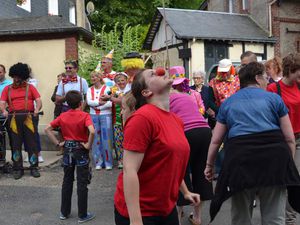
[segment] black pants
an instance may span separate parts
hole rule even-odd
[[[191,170],[192,178],[192,182],[193,192],[200,194],[200,197],[202,201],[208,200],[212,199],[213,195],[213,190],[212,183],[206,180],[204,174],[204,170],[205,170],[208,151],[209,146],[212,134],[210,128],[196,128],[185,132],[188,141],[190,146],[190,157],[189,161]]]
[[[84,149],[77,149],[75,154],[70,155],[68,149],[64,148],[64,175],[62,187],[61,213],[65,216],[69,215],[71,211],[71,206],[73,187],[75,167],[76,169],[77,181],[78,213],[78,217],[81,218],[85,217],[87,214],[88,194],[88,190],[87,186],[89,183],[89,178],[90,178],[89,174],[88,151]]]
[[[175,206],[171,213],[167,216],[152,216],[142,217],[143,223],[143,225],[177,225],[179,224],[177,212],[177,211]],[[123,216],[115,209],[115,224],[118,225],[130,225],[130,222],[129,218]]]
[[[9,130],[11,135],[12,145],[12,158],[14,170],[22,170],[23,168],[22,150],[22,146],[25,140],[25,138],[29,147],[28,153],[30,166],[32,168],[37,168],[38,166],[38,153],[37,146],[35,140],[35,131],[33,132],[26,126],[25,126],[24,122],[27,118],[27,114],[23,114],[21,115],[16,115],[15,118],[17,129],[17,133],[13,132],[13,131],[10,126]],[[12,118],[12,116],[10,116],[8,121],[10,125],[11,124]]]

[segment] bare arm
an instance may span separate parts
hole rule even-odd
[[[65,97],[63,96],[56,95],[55,102],[57,104],[63,104],[61,103],[65,102]]]
[[[217,122],[215,127],[209,148],[208,153],[207,161],[206,166],[204,173],[207,180],[211,181],[213,178],[213,169],[217,153],[219,148],[223,141],[223,139],[227,129],[225,124],[224,124]]]
[[[89,133],[88,142],[86,143],[80,143],[87,149],[91,149],[92,144],[94,139],[95,131],[94,127],[95,126],[91,125],[89,126],[88,127]]]
[[[143,225],[140,207],[139,200],[140,191],[139,188],[139,181],[138,176],[137,174],[142,162],[144,155],[145,154],[136,152],[124,150],[124,156],[123,163],[124,161],[123,170],[123,175],[124,191],[125,199],[128,210],[131,225]]]
[[[118,96],[118,97],[111,96],[110,100],[116,104],[117,104],[121,105],[122,101],[122,96]]]
[[[287,115],[280,118],[280,127],[282,132],[289,147],[292,155],[294,158],[296,147],[295,139],[292,126],[288,115]]]
[[[190,201],[194,206],[198,206],[200,203],[200,195],[195,193],[190,192],[187,187],[185,181],[183,180],[180,186],[180,190],[186,200]]]
[[[1,112],[3,115],[3,116],[7,117],[8,115],[8,113],[6,109],[6,101],[0,101],[0,108]]]
[[[45,128],[45,132],[46,134],[53,143],[57,146],[57,145],[62,146],[63,146],[63,142],[61,143],[56,137],[53,131],[53,128],[49,125]]]
[[[38,113],[42,107],[42,103],[41,98],[37,98],[36,100],[35,98],[36,106],[34,110],[34,114],[36,117]]]

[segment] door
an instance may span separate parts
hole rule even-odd
[[[217,42],[205,41],[205,70],[208,71],[214,64],[218,64],[219,61],[225,58],[228,58],[228,44],[224,42]]]

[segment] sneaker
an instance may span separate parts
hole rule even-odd
[[[82,218],[79,218],[78,223],[84,223],[91,220],[95,218],[95,215],[93,214],[88,212],[86,216]]]
[[[106,169],[107,171],[112,170],[112,166],[106,166]]]
[[[39,173],[38,169],[34,168],[36,169],[31,169],[31,177],[32,175],[35,179],[36,178],[40,177],[40,173]]]
[[[68,219],[68,216],[64,216],[61,212],[59,218],[60,220],[64,220]]]
[[[16,170],[13,172],[13,176],[15,180],[18,180],[19,179],[24,175],[24,171],[22,170]]]
[[[120,161],[120,163],[118,163],[118,169],[123,169],[123,165]]]
[[[41,156],[43,155],[39,155],[38,157],[38,161],[39,163],[43,163],[44,161],[43,157]]]
[[[102,168],[100,165],[96,165],[95,169],[97,170],[101,170]]]
[[[27,155],[23,161],[26,162],[28,162],[29,158],[28,160],[28,156]]]

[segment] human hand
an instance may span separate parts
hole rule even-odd
[[[213,171],[213,167],[210,165],[206,165],[206,167],[204,171],[205,178],[209,181],[212,182],[213,178],[213,174],[214,176]]]
[[[35,109],[33,115],[34,117],[38,116],[39,110]]]
[[[7,110],[3,110],[2,114],[4,117],[8,117],[8,111]]]
[[[198,206],[200,203],[200,195],[195,193],[189,192],[187,192],[184,196],[185,199],[191,202],[193,206]]]
[[[99,97],[101,98],[100,99],[103,101],[109,101],[111,97],[110,95],[103,95]]]
[[[88,142],[86,143],[82,142],[80,143],[85,149],[89,150],[91,147]]]
[[[208,108],[206,112],[207,112],[207,114],[213,118],[215,118],[215,112],[210,108]]]

